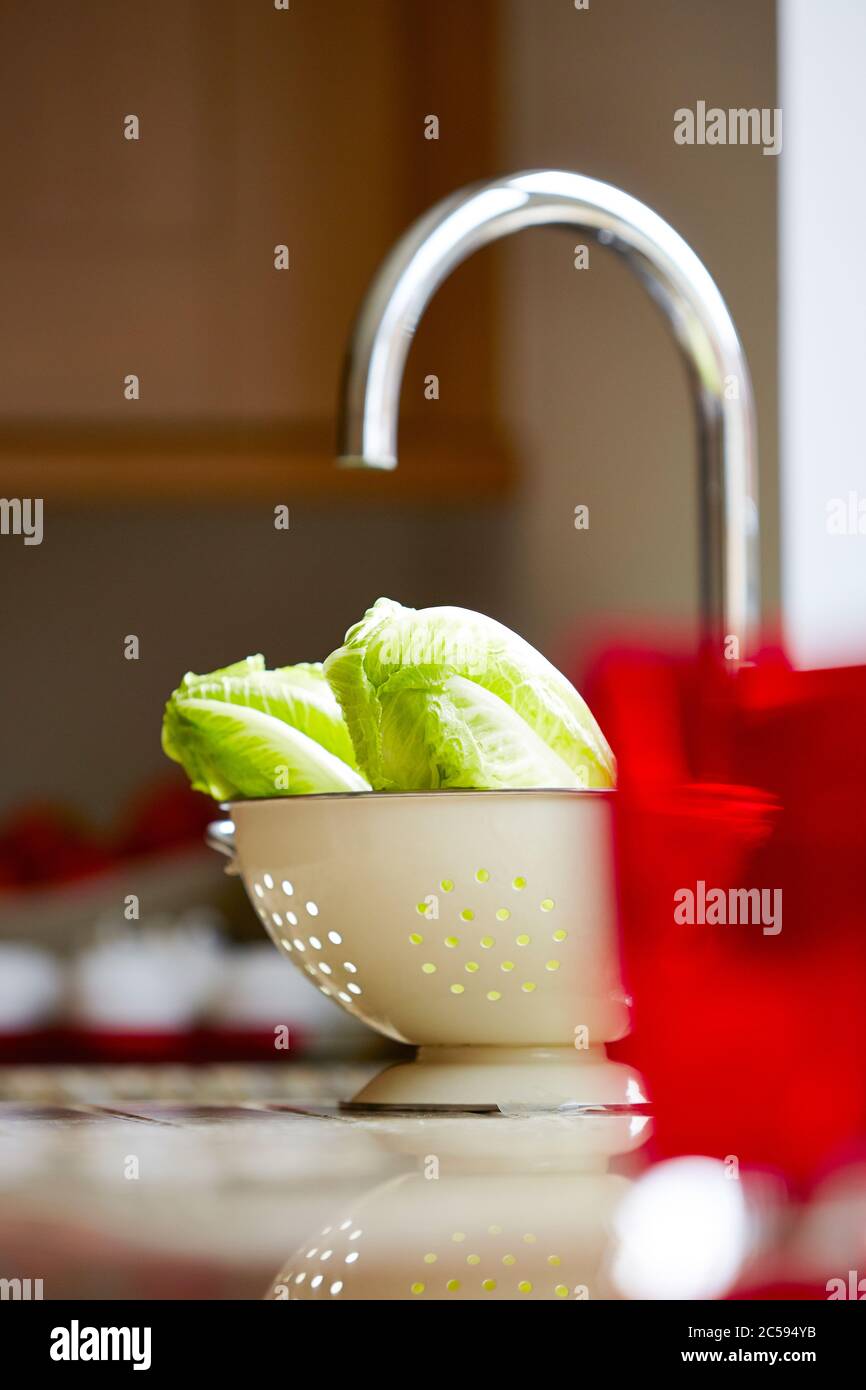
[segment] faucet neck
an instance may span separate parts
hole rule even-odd
[[[698,422],[700,511],[701,603],[706,634],[728,654],[745,658],[758,615],[759,594],[755,411],[749,370],[733,321],[716,284],[701,261],[672,227],[640,201],[611,185],[569,172],[539,170],[500,178],[459,190],[430,209],[396,243],[373,280],[357,317],[344,368],[339,435],[341,464],[390,470],[397,463],[397,422],[402,375],[412,337],[429,300],[451,271],[474,251],[503,236],[535,226],[556,225],[580,230],[623,256],[665,314],[686,361]]]

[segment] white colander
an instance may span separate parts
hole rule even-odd
[[[391,1067],[356,1097],[356,1104],[472,1108],[613,1104],[642,1101],[632,1072],[604,1061],[604,1044],[627,1032],[628,1012],[615,955],[610,792],[530,790],[319,795],[231,803],[231,819],[210,826],[208,842],[232,858],[228,871],[241,874],[248,896],[274,943],[328,998],[390,1038],[420,1046],[417,1062]]]

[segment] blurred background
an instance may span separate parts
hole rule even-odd
[[[90,0],[60,7],[7,3],[0,14],[3,216],[0,243],[7,334],[0,388],[0,474],[4,496],[44,498],[44,541],[26,547],[21,537],[0,536],[0,935],[10,947],[6,960],[10,1018],[32,996],[33,1029],[69,990],[51,975],[59,952],[76,972],[74,1017],[120,1032],[136,1010],[158,1031],[170,1025],[158,1006],[125,998],[118,984],[109,1018],[87,1004],[123,975],[130,931],[159,935],[155,979],[194,941],[206,983],[212,952],[255,932],[234,886],[222,881],[200,838],[212,808],[164,761],[158,740],[162,703],[186,669],[207,670],[260,650],[271,665],[324,658],[347,628],[382,593],[408,604],[457,603],[481,609],[515,628],[556,660],[567,648],[572,670],[613,630],[693,628],[697,603],[695,439],[685,378],[664,320],[617,260],[593,246],[588,270],[576,270],[572,237],[545,231],[490,249],[454,273],[437,296],[417,335],[404,382],[400,467],[392,476],[339,474],[332,465],[336,390],[352,314],[392,240],[433,201],[470,180],[533,166],[562,166],[623,186],[670,221],[704,259],[730,306],[751,363],[759,418],[764,609],[773,629],[787,598],[796,638],[809,656],[809,633],[824,633],[863,561],[839,550],[821,554],[826,462],[815,454],[819,399],[802,386],[822,371],[839,408],[833,410],[835,456],[856,468],[846,412],[859,353],[852,338],[820,341],[827,296],[800,286],[817,235],[841,317],[854,270],[843,230],[821,225],[813,193],[835,159],[850,169],[856,83],[834,81],[834,65],[859,62],[862,10],[848,0],[292,0],[290,10],[240,0]],[[715,106],[777,108],[785,84],[785,154],[771,158],[754,146],[680,146],[673,141],[673,111],[701,100]],[[792,390],[783,423],[798,470],[786,493],[779,471],[779,276],[790,290],[786,320],[815,357],[783,356]],[[214,1005],[210,984],[174,1014],[200,1019],[204,1001],[254,1028],[274,1007],[266,984],[246,985],[264,1003]],[[789,153],[800,110],[833,131],[828,143],[805,140]],[[823,80],[832,103],[812,110],[816,80]],[[778,226],[780,206],[811,252]],[[573,511],[590,507],[589,530],[576,531]],[[289,530],[274,529],[274,507],[290,512]],[[288,248],[288,269],[275,268],[275,247]],[[819,604],[808,565],[825,577]],[[125,639],[136,636],[138,659],[125,658]],[[125,139],[130,114],[138,117],[138,139]],[[126,898],[140,897],[140,917],[130,918]],[[126,378],[138,377],[138,399],[125,394]],[[429,116],[438,116],[438,139],[429,139]]]

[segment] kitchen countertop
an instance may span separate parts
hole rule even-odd
[[[805,1205],[790,1202],[782,1180],[757,1170],[734,1181],[722,1160],[689,1156],[650,1165],[646,1156],[653,1121],[642,1111],[461,1115],[346,1112],[338,1102],[353,1095],[382,1064],[296,1062],[289,1065],[91,1067],[0,1067],[0,1280],[38,1281],[45,1299],[531,1300],[722,1297],[727,1292],[801,1284],[809,1297],[826,1298],[826,1279],[861,1267],[866,1200],[866,1170],[856,1165],[829,1175]]]
[[[295,1064],[289,1067],[5,1068],[0,1075],[0,1278],[41,1279],[44,1298],[550,1298],[619,1296],[611,1278],[610,1253],[615,1211],[641,1162],[639,1151],[650,1121],[637,1116],[358,1116],[338,1112],[336,1101],[355,1092],[375,1067]]]

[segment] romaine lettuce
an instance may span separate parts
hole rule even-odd
[[[603,788],[615,784],[615,760],[598,724],[572,684],[535,649],[497,621],[455,606],[414,610],[381,598],[347,634],[343,645],[325,661],[325,673],[345,715],[359,767],[377,790],[429,787],[557,786]]]
[[[308,793],[369,790],[369,783],[359,775],[348,731],[338,705],[318,665],[304,664],[268,672],[260,655],[203,676],[188,672],[166,706],[161,743],[167,755],[182,765],[194,787],[220,800]]]

